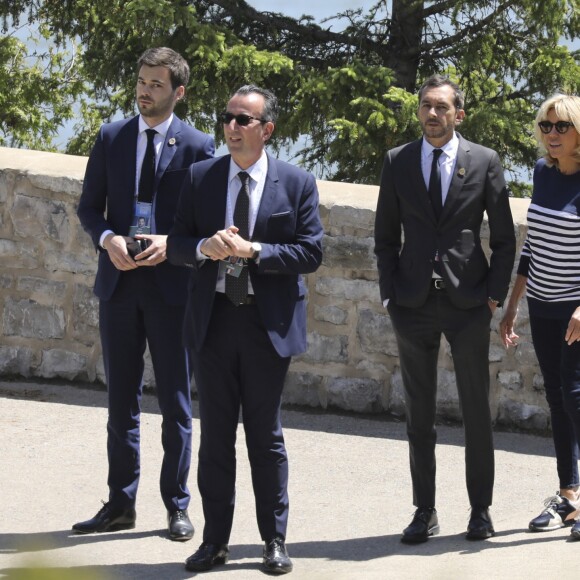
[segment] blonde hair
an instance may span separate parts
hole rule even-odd
[[[557,116],[559,120],[570,122],[573,124],[572,130],[575,130],[577,135],[577,145],[574,157],[575,161],[580,163],[580,97],[575,95],[557,94],[543,102],[536,116],[534,130],[536,139],[539,145],[540,151],[543,156],[546,160],[548,166],[558,166],[558,160],[552,157],[547,150],[544,143],[545,136],[540,129],[537,123],[548,120],[548,113],[553,110]]]

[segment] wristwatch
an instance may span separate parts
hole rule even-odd
[[[260,243],[258,242],[251,242],[251,247],[253,251],[253,253],[251,257],[252,260],[256,260],[259,259],[260,253],[262,251],[262,247]]]

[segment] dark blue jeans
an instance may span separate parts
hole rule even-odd
[[[580,343],[576,342],[569,346],[564,339],[569,319],[558,319],[542,318],[530,315],[530,320],[533,343],[543,377],[546,397],[550,409],[553,438],[557,462],[557,470],[561,489],[574,487],[580,484],[578,469],[578,444],[580,440]]]

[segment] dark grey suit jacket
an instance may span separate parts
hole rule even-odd
[[[375,250],[378,268],[381,300],[390,299],[400,306],[418,307],[424,304],[428,296],[433,270],[433,261],[438,252],[449,297],[457,308],[467,309],[486,303],[489,297],[502,302],[507,295],[515,256],[515,232],[502,168],[496,151],[470,142],[459,136],[458,156],[447,197],[438,223],[430,201],[421,170],[421,139],[391,150],[386,155],[381,180],[375,226]],[[491,255],[488,261],[481,244],[481,228],[485,211],[488,217]]]

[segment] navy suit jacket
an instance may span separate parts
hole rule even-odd
[[[472,308],[487,303],[489,297],[502,302],[508,291],[515,255],[515,235],[508,195],[499,158],[495,151],[467,141],[459,135],[459,147],[455,166],[446,200],[438,221],[431,205],[421,169],[421,139],[389,151],[386,156],[381,179],[375,226],[375,251],[377,258],[381,300],[390,299],[400,306],[415,308],[425,304],[430,289],[434,256],[438,253],[441,265],[441,272],[450,299],[455,306],[463,309]],[[481,228],[485,211],[488,216],[490,256],[489,262],[481,245]]]
[[[136,173],[136,157],[138,129],[138,117],[102,125],[87,164],[82,193],[77,212],[82,225],[91,237],[95,246],[100,252],[94,291],[100,300],[109,300],[115,289],[121,273],[112,263],[107,252],[100,249],[99,240],[104,231],[111,230],[118,235],[128,235],[134,212]],[[155,220],[157,234],[167,234],[172,226],[181,186],[190,165],[194,162],[212,157],[214,153],[214,139],[183,122],[174,115],[163,145],[157,166],[155,186],[156,195]],[[188,271],[164,261],[155,267],[156,280],[168,304],[186,304]]]
[[[306,351],[306,289],[302,275],[316,270],[321,265],[323,228],[320,222],[318,192],[315,178],[303,170],[268,155],[268,169],[263,193],[251,241],[261,242],[262,248],[258,264],[248,260],[249,272],[259,312],[273,345],[280,356],[287,357]],[[219,262],[208,259],[198,264],[196,254],[198,242],[225,228],[225,222],[230,155],[192,165],[184,182],[174,226],[168,238],[168,258],[173,264],[186,265],[194,269],[190,282],[190,292],[186,312],[184,335],[186,345],[199,351],[203,346],[211,316],[218,274]]]

